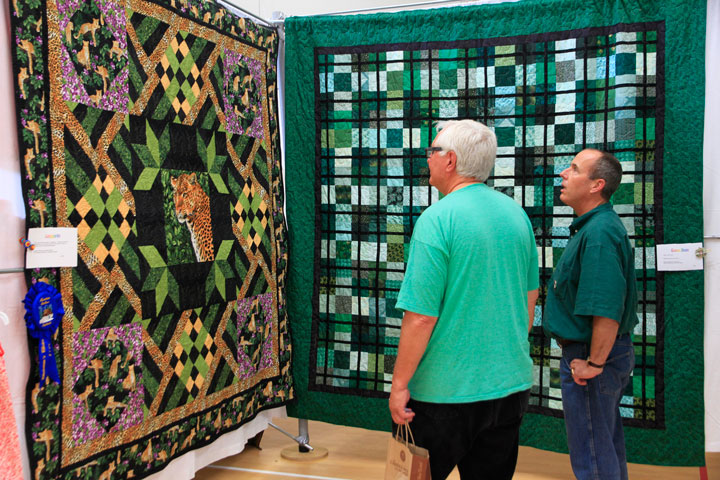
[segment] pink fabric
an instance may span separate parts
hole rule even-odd
[[[5,364],[4,353],[0,345],[0,432],[3,432],[0,436],[0,480],[16,480],[22,478],[22,473],[21,454],[16,422],[12,404],[9,384]]]

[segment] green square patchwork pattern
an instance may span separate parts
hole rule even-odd
[[[381,397],[389,393],[402,316],[395,305],[414,223],[425,208],[438,199],[438,192],[429,186],[424,148],[431,144],[435,121],[471,117],[492,126],[498,137],[497,164],[487,184],[515,199],[525,209],[534,227],[541,264],[541,285],[546,285],[567,242],[573,211],[559,201],[560,174],[582,148],[597,148],[614,153],[625,171],[613,203],[634,245],[640,302],[638,310],[640,321],[635,331],[636,367],[620,408],[628,423],[647,426],[662,425],[662,376],[656,359],[662,355],[662,285],[656,277],[654,247],[661,234],[661,212],[654,207],[660,194],[658,153],[662,144],[662,83],[657,78],[663,67],[663,43],[656,24],[647,23],[523,37],[424,44],[316,49],[316,169],[318,175],[315,283],[310,389]],[[560,415],[559,346],[542,332],[543,290],[536,310],[531,342],[535,382],[532,390],[531,411]]]

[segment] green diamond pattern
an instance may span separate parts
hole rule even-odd
[[[174,348],[170,365],[189,394],[191,399],[197,397],[203,385],[216,351],[216,346],[212,338],[203,325],[202,320],[194,310],[189,317],[181,336]]]
[[[179,32],[167,47],[165,54],[156,68],[156,72],[160,78],[160,83],[165,90],[165,94],[177,116],[176,118],[181,122],[188,114],[197,100],[204,83],[200,75],[201,62],[196,64],[207,42],[185,32]]]

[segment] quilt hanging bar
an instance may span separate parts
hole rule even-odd
[[[383,6],[371,7],[333,12],[322,13],[310,16],[327,15],[331,16],[336,15],[342,15],[369,12],[377,12],[385,10],[403,9],[411,7],[438,5],[448,4],[446,6],[460,6],[477,5],[495,3],[501,3],[507,1],[518,1],[516,0],[483,0],[469,1],[447,0],[432,0],[432,1],[408,3]]]
[[[274,29],[277,26],[272,22],[267,20],[241,7],[234,3],[230,0],[218,0],[218,3],[235,10],[242,12],[247,15],[260,22],[264,25]]]
[[[22,267],[16,267],[18,268],[14,268],[0,269],[0,274],[20,273],[25,271],[26,270]]]

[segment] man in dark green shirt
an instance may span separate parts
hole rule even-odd
[[[634,254],[625,228],[608,201],[619,185],[622,175],[621,165],[613,155],[588,148],[580,152],[560,175],[563,179],[560,200],[572,208],[577,216],[570,227],[570,239],[550,281],[546,300],[543,324],[546,333],[554,338],[562,347],[561,375],[563,406],[572,467],[577,479],[628,479],[623,432],[619,406],[621,397],[634,366],[634,352],[630,335],[637,322],[637,299]]]

